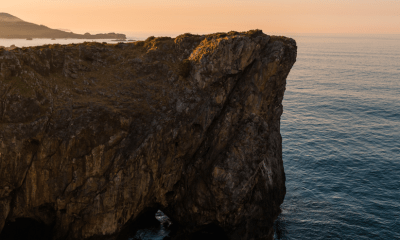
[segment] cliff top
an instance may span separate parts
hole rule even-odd
[[[188,33],[180,35],[175,38],[167,37],[149,37],[143,41],[113,44],[93,42],[87,42],[79,44],[71,44],[65,45],[55,44],[32,47],[14,48],[0,48],[0,60],[10,53],[14,54],[23,61],[21,64],[37,67],[50,61],[56,61],[64,62],[67,60],[59,59],[55,59],[56,56],[68,59],[68,66],[74,66],[72,70],[58,69],[49,67],[45,71],[42,66],[40,72],[44,77],[50,76],[53,81],[47,83],[54,86],[67,89],[73,87],[91,88],[92,85],[85,87],[83,83],[87,78],[92,79],[96,79],[104,89],[107,92],[111,86],[109,79],[115,79],[119,69],[124,69],[133,64],[132,68],[132,72],[140,72],[139,67],[145,67],[149,70],[157,72],[159,67],[170,68],[174,73],[184,77],[188,76],[191,69],[191,63],[198,62],[221,44],[221,42],[226,42],[236,38],[265,38],[266,35],[260,30],[252,30],[245,32],[237,32],[233,31],[226,33],[217,33],[205,35],[196,35]],[[22,72],[6,79],[3,83],[14,82],[14,87],[10,91],[29,97],[35,96],[35,83],[22,80],[29,76]],[[268,36],[270,43],[279,40],[289,45],[296,45],[294,39],[278,36]],[[154,82],[139,83],[136,89],[140,89],[144,85],[149,84],[153,84]],[[81,101],[86,101],[85,94],[78,94],[77,99],[83,97]],[[6,76],[0,72],[0,77]],[[124,89],[120,84],[118,88]],[[151,61],[157,58],[156,62]],[[181,52],[186,50],[186,54]],[[161,85],[167,84],[162,82]],[[183,54],[183,58],[179,56]],[[51,60],[49,56],[53,56]]]

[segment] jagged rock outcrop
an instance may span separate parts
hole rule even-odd
[[[49,226],[52,239],[115,239],[132,226],[138,218],[160,209],[167,214],[173,223],[183,229],[174,237],[183,239],[205,226],[220,226],[230,239],[273,239],[273,222],[278,215],[285,195],[285,178],[282,160],[280,121],[286,78],[296,58],[297,47],[293,39],[265,35],[260,31],[250,31],[245,33],[230,32],[202,36],[186,34],[173,38],[150,38],[143,42],[111,44],[92,43],[21,48],[10,51],[0,50],[0,230],[17,219],[28,218]]]

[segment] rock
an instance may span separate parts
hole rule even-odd
[[[154,215],[159,209],[167,215],[174,226],[179,226],[172,239],[185,239],[197,232],[216,228],[231,239],[273,239],[273,221],[278,217],[285,194],[285,178],[282,160],[280,121],[282,102],[287,76],[296,58],[297,49],[295,41],[288,38],[264,35],[261,31],[221,33],[201,36],[186,34],[173,38],[150,38],[145,41],[115,45],[109,44],[91,43],[20,48],[10,51],[0,50],[0,230],[4,236],[10,231],[7,226],[29,219],[50,228],[50,239],[122,239],[123,234],[140,221]]]

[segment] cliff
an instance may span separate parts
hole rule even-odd
[[[39,25],[32,23],[26,22],[16,17],[6,13],[0,13],[0,38],[23,38],[21,39],[30,38],[64,38],[87,39],[126,39],[126,35],[113,33],[99,34],[92,35],[90,34],[76,34],[71,32],[67,32],[62,30],[52,29],[47,27],[43,25]]]
[[[41,239],[121,239],[143,219],[152,218],[158,209],[162,210],[178,229],[173,239],[186,239],[205,228],[219,229],[230,239],[273,239],[273,221],[278,217],[285,194],[285,175],[283,170],[280,122],[286,79],[296,58],[297,48],[294,39],[266,35],[257,30],[241,33],[233,32],[199,36],[186,34],[173,38],[149,38],[142,42],[111,44],[91,43],[20,48],[10,51],[0,50],[0,223],[1,239],[10,239],[27,222],[43,227]]]

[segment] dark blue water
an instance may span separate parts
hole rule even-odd
[[[275,225],[276,232],[275,239],[290,240],[301,239],[400,239],[400,35],[385,36],[294,36],[298,45],[298,59],[288,78],[284,101],[284,111],[281,122],[281,132],[283,139],[283,158],[286,176],[287,194],[282,209],[282,213]]]

